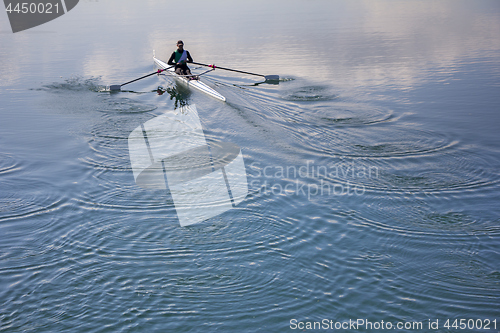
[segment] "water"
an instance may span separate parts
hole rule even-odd
[[[12,35],[5,14],[0,26],[0,332],[102,331],[249,332],[290,330],[290,320],[343,322],[360,318],[375,322],[423,322],[422,331],[428,331],[428,319],[439,320],[439,332],[458,331],[443,327],[447,319],[490,319],[500,325],[500,241],[498,116],[500,79],[500,7],[497,1],[315,1],[189,2],[179,11],[161,1],[98,1],[82,1],[68,15],[36,28]],[[149,120],[186,103],[197,107],[207,141],[229,141],[241,147],[245,161],[250,194],[238,207],[198,225],[180,228],[173,202],[166,191],[141,189],[134,183],[126,139],[132,130]],[[111,94],[102,89],[152,72],[152,50],[166,60],[180,38],[196,61],[265,74],[280,74],[280,85],[254,84],[260,79],[216,70],[204,80],[228,98],[226,104],[154,76],[127,86],[126,92]],[[168,91],[160,96],[155,92],[159,85]]]

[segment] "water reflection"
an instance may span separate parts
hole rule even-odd
[[[288,1],[217,2],[207,8],[200,0],[182,4],[190,19],[188,26],[183,15],[164,16],[173,8],[166,2],[155,0],[145,2],[125,1],[118,8],[115,1],[86,1],[64,18],[43,26],[58,31],[51,34],[0,34],[0,76],[1,120],[4,135],[0,137],[0,217],[2,273],[4,326],[17,330],[60,331],[63,325],[93,332],[114,324],[109,330],[161,330],[168,318],[171,331],[221,330],[230,331],[262,326],[273,332],[281,331],[298,311],[312,318],[375,318],[387,320],[406,318],[495,318],[499,302],[498,227],[499,208],[498,107],[500,9],[497,2],[411,1]],[[164,113],[197,102],[207,143],[232,142],[239,145],[249,169],[261,165],[262,176],[257,184],[272,183],[271,192],[253,191],[242,204],[201,224],[180,229],[174,199],[161,190],[143,190],[135,184],[127,143],[130,132]],[[229,97],[225,104],[172,82],[164,83],[155,77],[137,82],[126,93],[101,93],[100,84],[123,82],[151,72],[153,48],[166,60],[177,38],[185,40],[196,61],[291,78],[276,85],[238,86],[231,83],[252,83],[257,80],[218,71],[209,74],[218,89]],[[329,178],[337,184],[362,186],[367,190],[363,196],[321,194],[320,177],[285,178],[266,172],[278,166],[343,166],[342,176]],[[377,167],[377,176],[364,178],[346,171]],[[293,182],[294,196],[278,191]],[[482,145],[485,135],[495,139]],[[179,155],[171,163],[186,160]],[[308,197],[316,186],[318,195]],[[75,74],[83,78],[65,80]]]
[[[162,95],[166,93],[170,96],[170,100],[174,100],[174,109],[189,105],[188,104],[188,96],[185,91],[179,91],[179,89],[175,86],[167,87],[165,88],[159,85],[155,92],[159,95]]]
[[[183,28],[172,29],[168,36],[183,35],[189,42],[189,49],[195,60],[220,64],[224,66],[257,72],[312,77],[320,81],[329,80],[341,85],[406,88],[414,86],[429,79],[425,68],[430,65],[452,74],[458,63],[466,59],[482,56],[490,56],[500,49],[500,33],[499,6],[495,3],[481,2],[464,2],[458,6],[451,2],[388,1],[362,2],[335,1],[301,2],[275,1],[272,6],[280,9],[276,12],[263,10],[253,17],[251,26],[244,9],[252,5],[244,4],[219,6],[218,10],[210,10],[210,15],[193,4],[190,16],[195,25],[186,30],[183,17],[172,17],[171,26]],[[32,49],[42,49],[44,57],[58,64],[57,74],[66,77],[76,72],[87,77],[102,77],[104,82],[119,82],[149,71],[153,48],[164,59],[168,58],[175,38],[170,43],[164,32],[162,2],[154,1],[155,6],[137,6],[130,1],[117,12],[112,2],[98,2],[79,7],[71,12],[72,21],[64,22],[64,30],[40,38],[40,34],[28,33],[1,36],[2,45],[9,45],[0,49],[0,85],[7,85],[21,79],[22,70],[40,61],[40,55]],[[128,38],[117,38],[114,34],[101,34],[101,29],[108,26],[119,27]],[[151,24],[123,26],[123,21],[130,17],[147,18]],[[82,29],[84,22],[88,21],[90,7],[96,11],[92,16],[93,24]],[[48,29],[55,23],[63,23],[55,21],[44,26]],[[230,76],[216,71],[213,75]],[[40,27],[29,30],[36,33]],[[87,46],[81,50],[78,43]],[[207,25],[211,29],[199,29]],[[294,22],[305,22],[301,26]]]

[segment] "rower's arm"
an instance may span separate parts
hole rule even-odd
[[[175,65],[174,58],[175,60],[175,53],[174,51],[168,61],[168,65]]]
[[[193,61],[193,60],[189,52],[190,51],[185,52],[187,53],[187,61],[188,63],[192,63]]]

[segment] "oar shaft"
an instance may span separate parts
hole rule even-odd
[[[253,75],[258,76],[265,77],[267,76],[259,74],[253,73],[232,69],[222,67],[218,66],[205,64],[194,62],[192,63],[194,64],[210,67],[214,69],[220,69],[229,71],[236,72],[244,74]]]
[[[164,71],[175,66],[171,66],[164,69],[159,69],[155,72],[145,75],[141,77],[119,85],[111,85],[110,87],[110,91],[120,91],[121,87],[128,84],[132,83],[150,76],[155,74],[159,74]]]
[[[152,75],[161,73],[161,70],[156,71],[158,72],[154,72],[149,74],[133,80],[122,84],[120,85],[122,86],[135,82],[139,80],[143,79]]]
[[[164,71],[170,68],[176,66],[174,65],[175,66],[170,66],[164,69],[159,69],[155,72],[151,73],[141,77],[125,83],[124,83],[119,86],[123,86],[137,81],[153,75],[158,74],[159,74]]]

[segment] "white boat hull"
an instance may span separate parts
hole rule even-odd
[[[213,97],[222,101],[226,101],[226,98],[216,91],[204,83],[200,80],[190,80],[185,77],[180,76],[175,73],[174,67],[169,68],[167,67],[171,67],[166,63],[154,57],[154,61],[156,65],[159,69],[164,69],[168,68],[169,73],[167,74],[173,77],[177,80],[185,84],[189,87],[196,89],[205,93]]]

